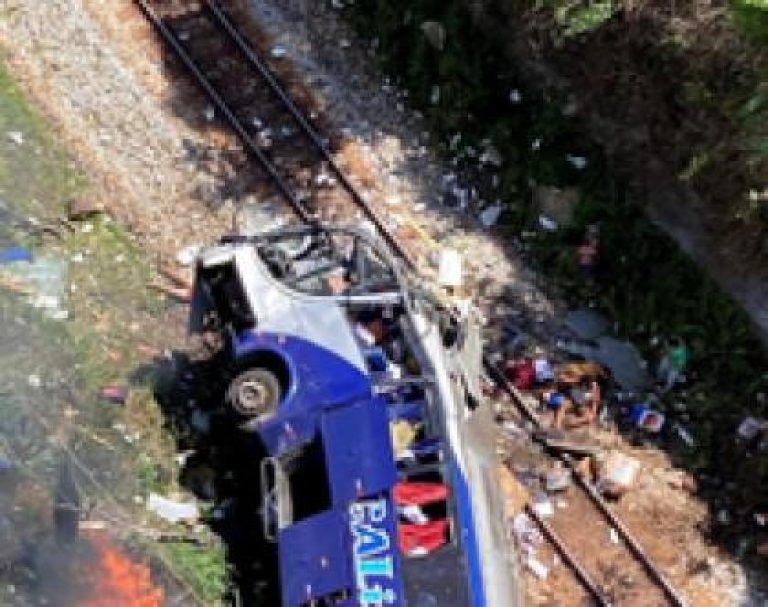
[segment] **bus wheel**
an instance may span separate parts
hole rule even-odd
[[[280,401],[281,395],[281,387],[277,376],[270,370],[260,367],[254,367],[246,370],[238,374],[231,382],[227,390],[226,397],[227,402],[238,414],[248,418],[262,418],[267,417],[273,413]]]

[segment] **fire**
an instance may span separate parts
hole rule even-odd
[[[78,607],[162,607],[164,600],[164,591],[152,583],[150,571],[146,565],[134,562],[118,548],[110,544],[104,535],[90,538],[94,551],[94,560],[87,569],[83,586],[87,588],[86,597],[78,602]]]

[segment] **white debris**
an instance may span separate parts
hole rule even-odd
[[[439,85],[434,85],[431,90],[430,97],[430,103],[433,105],[437,105],[440,101],[441,94],[441,90]]]
[[[440,51],[444,50],[446,35],[445,27],[440,22],[434,21],[426,21],[421,24],[420,28],[429,42],[435,48]]]
[[[208,122],[212,122],[215,118],[216,114],[214,106],[210,105],[208,105],[205,110],[204,113],[205,118]]]
[[[22,132],[18,131],[8,131],[7,134],[8,139],[14,143],[19,146],[23,145],[24,141],[24,136]]]
[[[36,388],[40,388],[42,384],[42,382],[40,376],[35,374],[30,374],[27,379],[27,382],[30,387]]]
[[[198,244],[193,244],[185,247],[178,251],[176,256],[176,260],[179,265],[187,267],[193,265],[202,248],[202,246]]]
[[[522,96],[519,90],[515,88],[510,91],[509,96],[509,101],[514,104],[519,104],[522,100]]]
[[[739,437],[747,441],[754,439],[766,426],[766,422],[750,416],[743,419],[738,427],[737,432]]]
[[[620,542],[620,537],[616,529],[612,527],[609,528],[609,534],[608,532],[610,542],[618,545]]]
[[[438,283],[444,287],[458,287],[462,285],[463,281],[463,275],[462,258],[460,253],[453,249],[442,249],[440,252],[438,275]]]
[[[480,164],[485,164],[492,165],[498,167],[502,165],[503,160],[499,151],[493,146],[489,145],[485,149],[480,156],[478,160]]]
[[[551,500],[545,497],[541,497],[533,501],[532,507],[535,512],[542,518],[549,518],[553,516],[555,512],[553,504]]]
[[[541,148],[542,140],[541,138],[535,138],[531,143],[531,149],[535,151],[537,151]]]
[[[558,224],[552,219],[542,214],[538,216],[539,225],[543,230],[552,232],[558,230]]]
[[[526,565],[529,570],[540,579],[544,579],[548,576],[549,570],[546,565],[542,563],[534,557],[530,556],[526,558]]]
[[[694,438],[688,430],[678,423],[674,423],[672,427],[676,433],[687,446],[691,447],[695,446],[696,443]]]
[[[344,6],[343,0],[331,0],[331,7],[335,9],[340,9],[344,8],[345,4]]]
[[[418,505],[412,504],[398,507],[398,513],[412,523],[422,525],[428,523],[429,519]]]
[[[169,499],[155,493],[150,493],[146,505],[147,510],[156,514],[165,520],[171,523],[185,522],[194,523],[199,517],[199,510],[196,504],[191,502],[183,502]]]
[[[587,167],[588,163],[587,159],[585,157],[572,155],[568,154],[566,157],[567,162],[577,170],[583,170]]]
[[[488,228],[496,224],[501,214],[502,208],[500,204],[496,204],[490,206],[486,208],[480,213],[478,217],[480,221],[484,227]]]
[[[93,232],[94,230],[94,226],[91,222],[86,222],[82,224],[81,231],[84,234],[88,234]]]
[[[352,45],[350,40],[346,38],[343,38],[339,40],[339,46],[344,49],[348,48]]]
[[[286,56],[288,52],[286,47],[279,44],[274,46],[270,50],[270,56],[273,58],[278,59],[282,58]]]

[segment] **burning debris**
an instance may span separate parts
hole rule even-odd
[[[77,607],[162,607],[164,603],[164,591],[152,582],[150,570],[146,564],[134,562],[128,555],[109,541],[106,535],[100,534],[87,538],[93,557],[92,561],[85,563],[82,569],[83,577],[82,586],[88,589],[84,592],[85,597],[76,602]]]

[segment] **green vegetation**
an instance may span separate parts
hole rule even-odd
[[[161,550],[174,565],[175,572],[189,584],[197,598],[203,605],[215,607],[224,604],[223,598],[227,593],[226,560],[224,546],[210,546],[202,547],[187,543],[171,543],[162,545]]]
[[[730,0],[730,6],[732,17],[737,26],[748,36],[754,40],[761,43],[768,43],[768,1],[764,0]]]
[[[42,117],[28,106],[21,92],[0,61],[0,248],[20,243],[32,250],[34,259],[51,259],[54,269],[62,271],[61,309],[67,310],[68,318],[56,320],[27,304],[25,296],[0,287],[0,311],[4,343],[13,344],[1,357],[0,387],[12,390],[0,400],[0,451],[6,453],[34,449],[35,460],[25,451],[25,473],[37,475],[50,492],[55,481],[47,449],[68,408],[75,421],[69,431],[69,448],[78,459],[78,471],[88,470],[82,488],[88,499],[98,502],[103,512],[124,522],[141,520],[147,515],[135,499],[153,490],[165,494],[178,488],[175,442],[149,386],[152,377],[132,376],[146,362],[136,350],[137,343],[161,341],[163,326],[156,319],[164,310],[165,302],[145,288],[153,274],[149,262],[128,231],[104,214],[79,223],[61,221],[68,203],[76,196],[87,195],[86,181],[48,129]],[[202,605],[223,604],[227,572],[223,548],[212,535],[197,533],[198,538],[213,545],[157,544],[134,538],[178,583],[186,583]],[[130,386],[124,406],[98,400],[99,389],[110,384]],[[34,395],[36,380],[58,398],[51,402]],[[45,525],[49,525],[50,498],[39,500],[46,505]]]
[[[505,54],[505,38],[475,28],[465,1],[360,0],[350,11],[350,19],[364,37],[379,38],[383,68],[410,92],[411,102],[423,112],[446,156],[460,159],[460,168],[469,175],[478,174],[477,152],[492,143],[504,160],[499,172],[501,190],[482,192],[486,200],[498,197],[509,202],[502,229],[516,233],[530,230],[536,216],[532,186],[576,187],[581,194],[572,224],[554,233],[535,232],[526,242],[535,261],[577,302],[592,297],[619,322],[619,333],[634,340],[652,360],[657,356],[653,338],[680,335],[693,347],[696,380],[689,396],[689,420],[699,445],[688,453],[692,466],[718,468],[718,458],[734,427],[745,411],[764,415],[754,400],[755,391],[768,387],[765,358],[744,312],[693,264],[668,237],[651,225],[640,208],[629,199],[623,181],[612,176],[600,148],[585,134],[581,125],[558,109],[565,104],[554,96],[526,90]],[[573,252],[587,225],[597,222],[601,225],[605,275],[595,292],[582,295]],[[432,45],[423,33],[422,23],[436,20],[446,29],[443,51]],[[585,31],[608,15],[608,8],[592,5],[593,15],[571,22],[571,31]],[[691,179],[706,167],[709,157],[703,153],[694,156],[680,176]],[[568,154],[588,158],[587,168],[579,171],[567,161]],[[430,90],[439,85],[441,93],[438,104],[431,103]],[[510,90],[521,91],[519,103],[509,100]]]
[[[41,117],[26,104],[20,91],[0,61],[0,200],[11,204],[17,210],[45,219],[59,215],[72,195],[84,186],[85,180],[54,140]]]
[[[554,11],[555,20],[561,28],[564,37],[571,37],[590,32],[596,29],[609,19],[615,12],[617,5],[613,0],[607,0],[600,2],[589,1],[585,3],[579,1],[569,0],[565,2],[554,2],[549,5]]]

